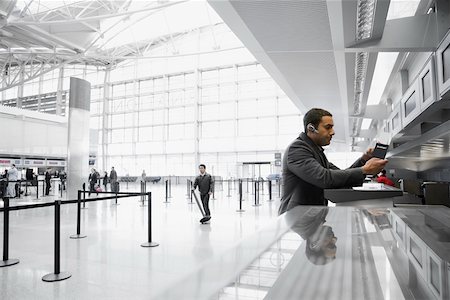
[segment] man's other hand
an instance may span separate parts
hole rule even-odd
[[[364,174],[376,175],[377,174],[383,170],[385,166],[388,162],[388,160],[384,159],[374,158],[372,158],[368,160],[362,168]]]

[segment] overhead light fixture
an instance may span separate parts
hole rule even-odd
[[[376,0],[358,0],[357,6],[356,41],[368,39],[372,36],[373,29],[374,19],[375,6]],[[355,54],[355,70],[354,93],[354,107],[353,114],[358,115],[361,113],[362,99],[364,92],[364,87],[367,68],[368,60],[368,52],[359,52]]]

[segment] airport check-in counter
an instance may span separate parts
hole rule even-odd
[[[298,206],[281,216],[275,221],[253,235],[242,240],[222,253],[216,254],[196,270],[154,299],[339,299],[450,299],[450,209],[443,206],[412,208],[368,209],[352,207],[326,207]]]
[[[348,205],[353,206],[364,206],[393,207],[393,197],[403,196],[403,191],[399,189],[380,183],[365,183],[360,187],[355,187],[347,189],[324,189],[324,197],[338,206],[342,205],[344,206]]]

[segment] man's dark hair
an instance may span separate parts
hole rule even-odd
[[[203,166],[206,170],[206,166],[204,164],[200,164],[199,167],[199,168]]]
[[[307,132],[307,124],[311,124],[317,129],[322,117],[327,116],[333,117],[331,113],[323,109],[317,108],[312,108],[305,114],[303,119],[304,127],[305,132]]]

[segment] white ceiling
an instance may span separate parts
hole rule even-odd
[[[314,107],[320,107],[329,110],[334,116],[336,133],[335,140],[347,145],[352,144],[352,136],[358,136],[370,89],[378,53],[369,53],[361,107],[361,114],[354,118],[355,58],[356,51],[347,51],[346,45],[356,40],[357,9],[357,0],[311,0],[289,1],[253,1],[207,0],[224,21],[256,58],[267,70],[291,99],[303,113]],[[377,4],[378,14],[374,19],[374,27],[382,31],[387,17],[394,18],[414,14],[419,0],[409,0],[399,4],[392,0],[394,4],[388,15],[390,0],[379,0]],[[362,147],[366,147],[370,139],[366,139],[366,143],[358,143]],[[384,90],[384,86],[378,88]]]

